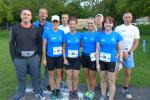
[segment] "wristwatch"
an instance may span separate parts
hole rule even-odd
[[[129,56],[132,52],[130,49],[128,52],[128,54]]]
[[[120,62],[123,66],[123,61],[119,61],[119,64]]]

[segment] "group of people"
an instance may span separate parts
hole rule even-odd
[[[106,92],[110,93],[109,94],[109,100],[113,100],[114,98],[116,88],[115,83],[120,69],[124,68],[125,75],[124,82],[124,86],[122,92],[129,100],[132,96],[128,89],[129,82],[131,74],[131,70],[134,66],[133,52],[137,48],[140,36],[138,28],[131,23],[133,17],[131,12],[124,12],[123,17],[124,24],[120,25],[115,28],[115,21],[113,17],[107,15],[104,19],[102,14],[96,14],[95,18],[91,17],[87,19],[87,31],[79,32],[76,30],[77,26],[77,18],[73,16],[71,17],[66,13],[62,14],[61,18],[57,15],[53,15],[51,18],[51,22],[47,21],[48,11],[44,8],[39,9],[39,20],[31,24],[32,14],[29,9],[23,9],[20,14],[21,19],[22,19],[21,23],[13,27],[11,31],[10,40],[10,52],[12,60],[15,66],[16,72],[18,79],[18,87],[17,91],[16,100],[23,100],[25,95],[26,85],[26,78],[27,74],[31,75],[33,90],[35,93],[35,97],[39,98],[42,100],[46,99],[41,88],[40,83],[40,72],[41,61],[45,67],[45,78],[44,83],[48,90],[51,90],[51,94],[50,99],[54,100],[58,98],[62,100],[63,96],[60,90],[60,85],[62,80],[63,74],[63,69],[65,69],[67,82],[68,86],[69,95],[69,99],[78,99],[78,89],[80,74],[81,65],[82,66],[87,86],[87,92],[86,90],[83,96],[89,100],[93,100],[95,96],[94,92],[96,87],[96,74],[97,70],[100,76],[101,92],[100,100],[106,100]],[[107,91],[107,85],[109,86],[108,89],[109,91]],[[61,21],[62,25],[59,25]],[[55,70],[56,72],[56,78],[55,75]]]

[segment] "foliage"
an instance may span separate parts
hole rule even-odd
[[[28,8],[32,10],[33,16],[33,20],[36,20],[38,17],[38,12],[39,8],[44,7],[48,9],[49,15],[49,20],[51,16],[55,14],[61,15],[63,12],[67,12],[72,16],[76,16],[79,18],[83,18],[94,17],[96,13],[101,13],[105,16],[112,16],[116,19],[119,24],[121,23],[123,11],[124,12],[128,10],[132,12],[134,16],[134,18],[140,18],[138,17],[148,16],[150,13],[150,1],[148,0],[106,0],[0,0],[0,23],[8,21],[9,22],[14,21],[12,22],[20,21],[20,10],[24,8]]]

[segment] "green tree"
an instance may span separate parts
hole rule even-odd
[[[10,8],[9,6],[9,2],[8,4],[5,0],[5,4],[3,0],[0,0],[0,23],[6,21],[12,21],[13,19],[12,15],[13,17],[12,12],[11,6]]]

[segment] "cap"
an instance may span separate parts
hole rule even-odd
[[[97,14],[95,17],[101,16],[102,18],[103,16],[103,14]]]
[[[53,15],[51,21],[58,20],[56,21],[60,21],[60,19],[58,15]]]

